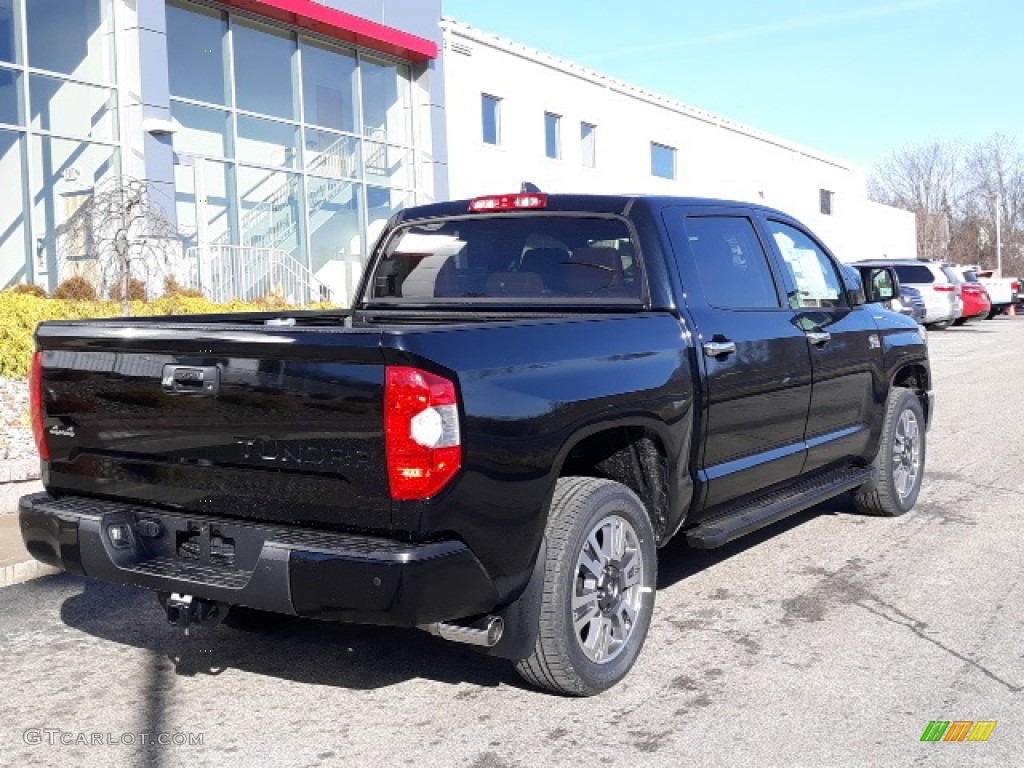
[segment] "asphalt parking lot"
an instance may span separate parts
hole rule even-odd
[[[64,575],[0,590],[0,763],[6,766],[58,765],[246,766],[387,765],[506,767],[607,764],[733,766],[1019,766],[1024,746],[1024,461],[1024,318],[1002,318],[930,334],[938,412],[929,436],[926,481],[916,510],[896,520],[862,517],[844,500],[825,504],[722,550],[700,553],[675,544],[661,553],[658,605],[647,647],[626,683],[593,700],[562,699],[527,689],[508,665],[421,633],[288,620],[260,632],[222,628],[184,639],[167,627],[152,595]],[[919,741],[931,720],[998,721],[987,743]],[[142,733],[181,740],[200,733],[203,744],[142,745]]]

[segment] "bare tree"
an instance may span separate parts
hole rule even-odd
[[[980,232],[978,251],[978,261],[989,267],[997,267],[996,220],[1001,237],[1003,269],[1005,273],[1018,275],[1024,272],[1024,158],[1014,138],[1003,134],[997,134],[973,148],[967,158],[966,175],[970,185],[968,210],[979,222]]]
[[[873,200],[913,212],[917,219],[918,258],[946,258],[952,236],[952,222],[963,199],[964,191],[960,174],[963,152],[957,145],[934,142],[929,144],[901,149],[879,163],[869,181],[869,195]]]
[[[900,149],[877,165],[869,182],[869,193],[872,199],[913,212],[917,218],[918,257],[944,259],[962,264],[976,264],[989,268],[997,267],[997,230],[999,237],[1003,272],[1007,275],[1024,275],[1024,156],[1012,136],[996,134],[987,140],[965,148],[950,144],[934,143]]]
[[[166,276],[173,273],[182,256],[181,242],[174,225],[163,208],[153,197],[150,186],[144,181],[128,177],[113,177],[101,183],[61,228],[60,270],[62,276],[67,273],[81,274],[92,282],[100,296],[120,298],[125,315],[131,312],[130,297],[132,281],[139,281],[148,295],[156,291]]]

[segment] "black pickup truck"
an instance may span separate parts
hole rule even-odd
[[[924,330],[878,303],[898,295],[898,283],[883,265],[862,274],[839,263],[809,230],[780,211],[741,203],[686,198],[518,193],[416,207],[396,215],[377,242],[351,310],[42,323],[30,383],[45,492],[20,500],[24,543],[37,559],[75,573],[156,591],[171,621],[186,627],[217,621],[232,606],[329,620],[418,627],[514,661],[522,676],[542,687],[577,696],[598,693],[625,677],[643,645],[654,607],[658,548],[680,535],[693,547],[712,548],[834,496],[850,492],[863,512],[892,516],[909,511],[920,491],[933,398]]]

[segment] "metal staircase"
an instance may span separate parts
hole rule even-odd
[[[337,301],[331,290],[314,275],[308,267],[290,255],[288,244],[298,245],[298,218],[295,202],[302,195],[300,175],[290,174],[288,179],[241,218],[241,232],[245,234],[246,245],[232,245],[228,228],[210,244],[187,249],[187,282],[215,301],[225,301],[236,298],[248,301],[272,293],[280,295],[289,303],[304,304],[320,301]],[[327,219],[321,215],[329,205],[346,202],[343,196],[353,194],[350,179],[358,175],[359,152],[351,147],[359,140],[344,135],[322,151],[308,167],[308,172],[325,176],[308,175],[308,218],[311,228],[316,229]],[[374,149],[368,153],[368,161],[384,162],[386,147],[378,141],[366,143]],[[246,193],[247,198],[273,178],[277,171],[273,171]]]
[[[187,280],[189,285],[202,291],[211,301],[222,303],[237,299],[248,302],[269,296],[277,296],[286,304],[305,305],[320,302],[337,303],[330,288],[316,278],[310,270],[285,251],[279,249],[217,244],[192,247],[186,250]]]

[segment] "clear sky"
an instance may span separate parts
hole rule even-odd
[[[625,3],[608,0],[444,0],[445,15],[690,104],[869,167],[899,147],[935,141],[979,141],[999,131],[1024,140],[1024,0],[634,0]]]

